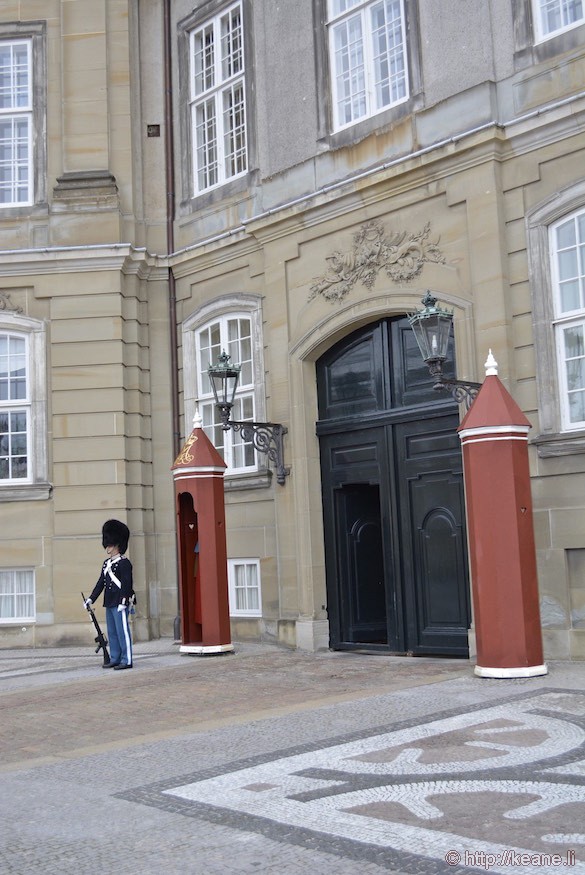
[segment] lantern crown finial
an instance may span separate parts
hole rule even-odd
[[[428,289],[421,301],[425,309],[412,313],[408,318],[424,361],[429,362],[446,361],[447,351],[453,319],[453,311],[437,306],[437,299]]]

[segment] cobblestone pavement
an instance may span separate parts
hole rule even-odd
[[[121,875],[187,875],[266,872],[299,875],[380,875],[389,871],[427,875],[489,871],[505,873],[585,872],[585,663],[551,663],[546,677],[512,680],[476,679],[469,661],[403,658],[359,653],[300,653],[270,645],[236,644],[235,654],[207,658],[182,656],[170,640],[136,644],[134,670],[120,673],[101,670],[101,659],[84,649],[0,651],[0,874],[5,875],[85,875],[113,870]]]

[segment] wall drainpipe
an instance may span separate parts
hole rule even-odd
[[[163,0],[163,46],[164,68],[164,117],[165,151],[166,207],[166,232],[167,254],[169,258],[174,251],[175,178],[174,167],[174,147],[172,89],[171,0]],[[170,350],[170,372],[171,406],[173,438],[173,461],[181,450],[181,442],[178,388],[178,349],[176,295],[176,283],[172,267],[169,262],[168,271],[169,334]],[[181,639],[180,625],[180,595],[177,573],[177,614],[174,621],[174,636],[176,642]],[[176,553],[178,557],[178,535],[175,522]]]

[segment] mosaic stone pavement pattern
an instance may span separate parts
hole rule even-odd
[[[460,873],[479,870],[518,875],[568,872],[585,875],[585,694],[571,690],[542,690],[493,704],[437,714],[423,721],[409,721],[337,739],[335,743],[307,746],[231,764],[222,770],[203,772],[152,784],[119,794],[122,798],[287,842],[409,873]]]

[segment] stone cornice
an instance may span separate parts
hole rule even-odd
[[[137,249],[126,243],[68,247],[45,247],[37,249],[0,250],[0,277],[32,276],[82,272],[115,271],[145,279],[150,278],[159,273],[161,278],[166,276],[168,261],[167,257],[149,254],[145,249]]]

